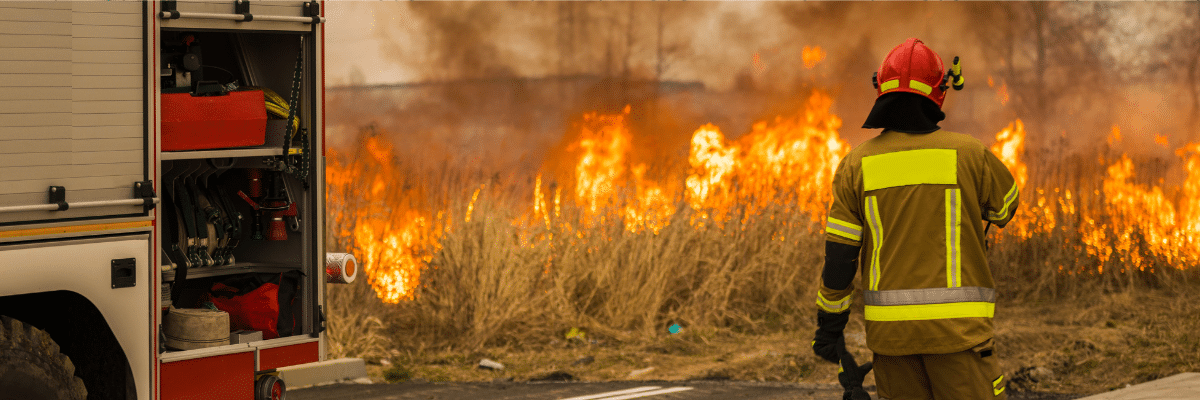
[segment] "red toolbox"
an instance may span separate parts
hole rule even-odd
[[[259,90],[232,91],[226,94],[206,96],[196,96],[190,93],[162,93],[162,151],[198,150],[253,146],[260,146],[264,144],[267,118],[263,93]]]

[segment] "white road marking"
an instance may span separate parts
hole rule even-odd
[[[658,386],[645,386],[622,390],[589,395],[580,396],[563,399],[560,400],[591,400],[623,395],[640,392],[650,391],[662,388]]]
[[[672,393],[692,390],[692,387],[674,387],[665,389],[640,392],[621,396],[611,397],[605,397],[596,400],[624,400]]]

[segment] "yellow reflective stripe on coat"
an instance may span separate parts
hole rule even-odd
[[[932,87],[929,85],[919,81],[915,80],[909,80],[909,87],[913,89],[917,90],[927,95],[932,94]]]
[[[1000,386],[1005,376],[1000,375],[997,379],[993,381],[993,388],[994,396],[997,396],[1005,391],[1006,386]]]
[[[880,91],[883,92],[899,88],[899,79],[893,79],[880,84]]]
[[[952,303],[913,305],[887,306],[865,306],[865,319],[869,321],[905,321],[928,320],[960,318],[994,318],[995,303],[986,302],[961,302],[959,303]]]
[[[866,212],[871,234],[872,244],[872,249],[870,263],[869,290],[878,290],[880,275],[880,256],[883,238],[882,225],[878,212],[878,200],[876,196],[867,196],[865,204]]]
[[[947,287],[956,287],[961,286],[961,210],[962,198],[960,189],[945,189],[946,253],[946,265]]]
[[[826,232],[855,241],[861,241],[861,234],[862,226],[854,224],[831,217],[827,217],[827,223]]]
[[[988,219],[992,221],[1004,221],[1008,216],[1011,206],[1018,196],[1019,190],[1015,182],[1014,183],[1009,192],[1005,196],[1003,206],[999,212],[988,212]]]
[[[881,154],[861,158],[863,177],[864,191],[869,191],[893,187],[926,184],[957,184],[957,151],[952,149],[921,149]]]
[[[836,302],[831,301],[825,298],[822,293],[818,291],[818,297],[816,304],[822,309],[827,312],[834,313],[840,313],[846,311],[849,307],[851,303],[851,296],[847,296],[841,300]]]

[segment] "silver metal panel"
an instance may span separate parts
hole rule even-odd
[[[85,37],[83,38],[72,38],[72,47],[77,50],[108,50],[131,51],[141,49],[141,38],[95,38]]]
[[[60,35],[64,34],[64,29],[68,35],[71,27],[70,22],[32,21],[7,21],[0,25],[0,34],[33,35]]]
[[[69,31],[59,35],[0,35],[0,48],[35,48],[58,49],[71,49],[71,39]]]
[[[62,61],[54,61],[14,60],[12,61],[0,61],[0,70],[10,73],[19,74],[67,74],[71,73],[71,66]]]
[[[72,87],[77,89],[100,88],[127,88],[136,87],[141,84],[141,76],[76,76],[71,79]]]
[[[133,199],[132,183],[145,179],[144,94],[142,2],[0,2],[0,16],[0,78],[0,153],[0,206],[45,205],[48,186],[66,186],[68,202]],[[0,224],[23,221],[133,214],[141,212],[141,206],[115,206],[49,212],[39,211],[0,215]]]
[[[75,63],[72,68],[71,72],[76,76],[132,76],[140,79],[143,73],[141,64],[125,63],[109,63],[105,64],[81,63]]]
[[[64,125],[58,126],[10,127],[0,126],[0,138],[4,138],[14,140],[39,139],[65,139],[71,137],[71,127]],[[0,166],[9,160],[4,159],[0,159]]]
[[[94,13],[76,12],[74,15],[76,25],[108,26],[121,27],[137,27],[138,31],[132,34],[135,36],[140,35],[141,29],[141,21],[128,18],[128,14],[110,13]]]
[[[67,100],[33,100],[27,99],[15,100],[11,100],[0,98],[0,114],[24,114],[35,113],[58,112],[69,112],[71,109],[71,102]]]
[[[76,38],[139,38],[142,31],[141,26],[88,25],[83,25],[78,22],[72,27],[72,35]],[[109,14],[100,14],[110,17],[123,17],[123,15]],[[94,23],[90,21],[87,23]]]
[[[73,110],[76,114],[76,119],[80,119],[80,114],[109,114],[140,113],[143,109],[143,102],[139,99],[137,100],[90,101],[77,101],[73,102]]]
[[[0,176],[18,176],[28,179],[42,179],[49,180],[68,177],[94,177],[128,175],[135,175],[141,172],[142,163],[115,163],[42,166],[0,167]],[[44,188],[40,191],[44,192]]]
[[[71,155],[69,161],[75,164],[95,164],[110,163],[113,159],[124,160],[133,157],[137,157],[141,155],[141,150],[126,150],[124,151],[106,151],[84,152],[76,152]],[[48,157],[41,153],[21,153],[6,155],[0,159],[0,168],[8,167],[31,166],[49,166],[60,165],[65,161]]]
[[[140,138],[104,138],[102,139],[76,139],[72,141],[72,151],[77,152],[106,151],[133,150],[141,150],[141,142]],[[120,161],[133,162],[141,164],[143,160],[137,159]],[[114,163],[119,160],[113,160]]]
[[[141,114],[127,113],[123,114],[76,114],[74,118],[74,126],[78,127],[97,126],[126,126],[141,123]]]
[[[29,4],[24,6],[8,2],[0,2],[0,21],[29,21],[33,20],[51,22],[71,22],[71,14],[68,3],[66,8],[55,9],[34,4]],[[64,4],[59,4],[55,6],[61,6]]]
[[[140,58],[142,53],[139,51],[131,51],[127,50],[123,51],[109,50],[85,51],[82,50],[73,52],[70,56],[70,60],[76,63],[101,64],[135,64],[130,60],[135,60]]]
[[[141,126],[133,125],[129,126],[104,126],[94,127],[80,126],[74,127],[71,137],[78,139],[122,138],[142,138]]]
[[[71,113],[42,113],[40,114],[0,114],[0,127],[27,127],[50,126],[55,126],[70,122],[71,117]],[[6,153],[4,148],[0,146],[0,153]]]
[[[0,53],[0,61],[69,61],[71,56],[70,52],[59,49],[35,48],[9,48]]]
[[[68,202],[75,198],[71,195],[76,191],[102,189],[123,188],[124,194],[114,199],[126,199],[133,198],[132,193],[133,183],[139,180],[141,175],[129,175],[94,177],[78,177],[53,179],[21,180],[10,181],[6,183],[5,194],[14,193],[41,193],[41,200],[33,204],[45,204],[47,191],[49,186],[64,186],[67,190]],[[69,210],[63,212],[59,212],[55,215],[70,213],[80,210]],[[129,207],[121,207],[128,211]],[[24,204],[12,204],[15,206]],[[4,214],[0,214],[1,219]]]
[[[70,74],[50,74],[28,73],[12,73],[0,72],[0,86],[9,87],[71,87],[71,78]],[[4,122],[0,122],[1,127]]]
[[[0,98],[15,100],[67,100],[71,99],[71,89],[68,87],[0,87]],[[0,136],[4,136],[1,131]]]
[[[131,14],[135,16],[131,20],[141,23],[140,16],[142,10],[142,6],[139,1],[113,1],[109,2],[93,1],[77,1],[71,3],[71,9],[76,13],[101,13],[124,14]]]
[[[140,89],[132,88],[92,88],[88,89],[80,88],[76,88],[69,91],[70,95],[76,102],[87,101],[141,101],[143,97],[143,93]]]

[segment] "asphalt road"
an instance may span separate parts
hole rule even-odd
[[[385,384],[341,384],[292,390],[287,393],[288,400],[334,400],[345,399],[368,400],[417,399],[428,400],[503,400],[546,399],[571,400],[623,400],[634,399],[657,400],[714,400],[737,399],[772,400],[841,400],[842,388],[832,385],[769,383],[730,381],[692,381],[674,382],[650,381],[646,382],[605,382],[589,383],[567,382],[530,383],[516,382],[486,383],[407,383]],[[1010,393],[1009,400],[1068,400],[1081,396],[1028,393]],[[877,398],[872,387],[868,387],[873,399]]]
[[[342,384],[287,391],[288,400],[344,399],[367,400],[413,399],[434,400],[482,400],[486,399],[505,400],[531,399],[612,400],[640,399],[653,400],[681,399],[692,400],[758,399],[765,400],[796,400],[841,399],[842,388],[828,385],[810,385],[723,381],[718,382],[703,381],[699,382],[616,382],[582,383],[557,382],[549,383],[408,383],[386,384]]]

